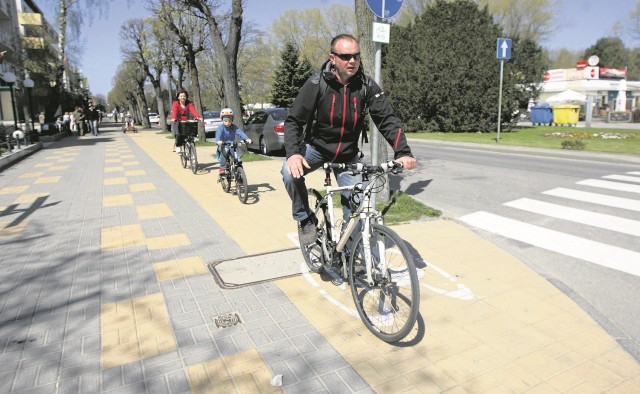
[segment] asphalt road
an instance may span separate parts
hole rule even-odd
[[[640,294],[637,290],[640,285],[640,159],[625,160],[611,155],[594,155],[589,159],[575,159],[575,151],[564,157],[556,157],[549,152],[540,151],[533,154],[523,154],[521,150],[496,152],[484,148],[456,147],[415,141],[411,146],[420,163],[417,170],[392,181],[392,189],[399,188],[427,205],[442,210],[445,216],[458,220],[517,257],[568,294],[607,329],[631,354],[640,360]]]

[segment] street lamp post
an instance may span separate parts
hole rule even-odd
[[[28,95],[29,105],[29,119],[31,119],[31,132],[35,132],[34,123],[33,116],[34,116],[33,112],[32,93],[32,88],[33,88],[35,84],[33,80],[28,77],[23,80],[23,85],[27,91]],[[26,120],[27,125],[28,124],[28,120]]]
[[[4,73],[3,78],[5,82],[9,85],[11,98],[13,115],[14,119],[14,129],[17,129],[17,113],[15,105],[15,100],[14,96],[13,87],[16,81],[16,75],[12,72],[9,71]]]

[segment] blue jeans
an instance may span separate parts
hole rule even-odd
[[[229,158],[230,160],[230,152],[231,154],[229,147],[225,145],[221,146],[219,146],[216,155],[219,161],[219,165],[220,169],[227,169],[228,163]]]
[[[91,120],[90,122],[93,135],[97,135],[98,133],[98,121],[96,120]]]
[[[286,189],[292,201],[292,215],[294,219],[299,222],[305,219],[310,215],[311,211],[309,204],[308,194],[304,176],[297,179],[287,172],[286,163],[285,159],[281,172]],[[322,167],[324,162],[320,153],[313,147],[307,144],[306,149],[305,158],[311,168],[310,169],[304,168],[304,175],[312,172]],[[338,186],[348,186],[356,184],[362,181],[362,175],[353,175],[347,171],[334,171]],[[349,192],[342,193],[343,215],[346,219],[350,213],[348,202]],[[352,159],[347,163],[357,163],[360,161],[358,155]]]

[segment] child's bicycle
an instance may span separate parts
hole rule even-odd
[[[383,224],[383,215],[375,209],[371,200],[371,194],[384,178],[384,173],[397,172],[402,165],[393,161],[380,165],[324,163],[326,193],[324,197],[316,189],[309,189],[309,204],[317,220],[316,226],[317,240],[309,245],[300,245],[306,263],[313,272],[320,273],[326,270],[333,271],[349,282],[353,299],[361,320],[374,335],[386,342],[395,342],[404,338],[415,325],[419,309],[420,295],[418,277],[414,261],[405,243],[398,234]],[[352,214],[346,223],[342,220],[335,221],[333,210],[333,195],[348,192]],[[363,182],[351,186],[331,187],[331,169],[350,171],[354,174],[362,174]]]
[[[134,125],[134,121],[132,117],[127,117],[126,119],[125,117],[125,122],[123,125],[123,133],[130,132],[132,132],[137,133],[137,130],[135,126]]]
[[[180,153],[181,164],[185,169],[189,163],[193,174],[197,174],[198,166],[197,154],[195,144],[195,138],[198,133],[198,120],[186,120],[178,122],[178,132],[185,137],[185,141]]]
[[[248,196],[248,184],[246,174],[243,168],[241,157],[244,151],[241,147],[245,142],[226,142],[221,146],[222,150],[221,154],[225,154],[225,149],[227,152],[227,158],[228,167],[225,173],[221,173],[219,179],[223,190],[228,193],[231,188],[231,184],[235,182],[235,191],[239,199],[242,203],[246,203]]]

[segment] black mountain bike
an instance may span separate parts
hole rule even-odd
[[[242,203],[246,203],[248,196],[248,184],[246,174],[243,168],[241,157],[243,152],[241,148],[244,144],[244,142],[225,142],[221,147],[223,151],[221,154],[226,154],[228,165],[228,167],[224,174],[220,175],[219,181],[222,187],[225,192],[230,192],[232,183],[235,183],[235,191],[239,199]]]
[[[183,168],[187,168],[187,165],[190,164],[191,171],[195,174],[197,172],[198,168],[197,154],[194,140],[198,133],[198,120],[187,120],[179,122],[178,130],[181,135],[185,136],[185,142],[180,153],[180,157]]]

